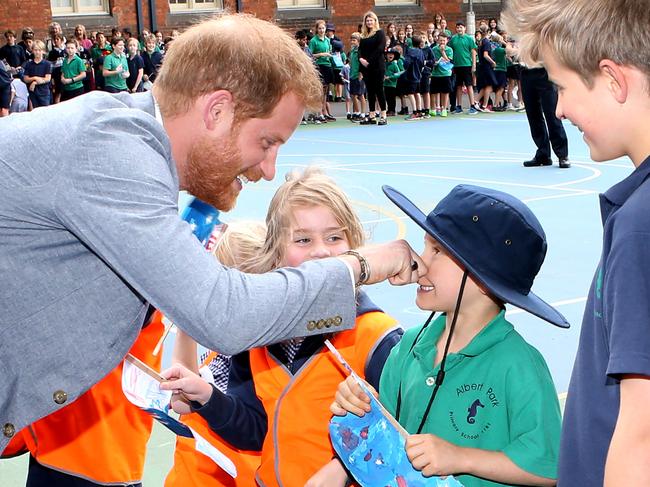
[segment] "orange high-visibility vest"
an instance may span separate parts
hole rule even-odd
[[[23,432],[28,447],[33,457],[41,464],[52,469],[101,484],[141,483],[143,473],[147,443],[151,433],[153,421],[152,417],[128,401],[121,390],[123,361],[104,378],[69,405],[28,426]],[[160,370],[161,356],[153,357],[152,352],[164,329],[161,313],[156,310],[149,325],[142,330],[130,353],[156,370]]]
[[[177,436],[174,458],[174,464],[165,481],[165,487],[188,487],[192,486],[211,487],[250,487],[255,485],[254,474],[260,463],[261,452],[252,452],[236,449],[211,430],[206,421],[197,412],[182,416],[180,421],[189,426],[229,458],[236,466],[238,474],[234,479],[206,456],[195,450],[194,439]],[[203,365],[208,365],[217,354],[213,352],[204,360]]]
[[[6,459],[18,456],[28,452],[27,446],[23,436],[25,430],[21,430],[21,431],[15,434],[14,436],[0,455],[0,458]]]
[[[251,369],[257,395],[263,403],[268,419],[269,425],[262,451],[262,461],[256,475],[257,484],[266,487],[275,486],[293,487],[302,486],[323,466],[333,458],[334,452],[329,437],[328,427],[331,416],[329,408],[339,384],[347,375],[332,354],[324,346],[321,351],[310,358],[294,377],[264,348],[250,350]],[[375,348],[386,335],[397,327],[397,321],[382,312],[374,311],[357,316],[355,329],[337,333],[330,340],[356,372],[364,376],[366,366]]]

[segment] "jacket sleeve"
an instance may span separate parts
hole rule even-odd
[[[266,413],[261,402],[257,397],[251,372],[248,352],[244,352],[233,357],[231,364],[227,394],[223,393],[213,386],[213,392],[209,401],[201,407],[196,402],[192,402],[192,409],[206,420],[210,428],[222,438],[233,446],[243,450],[260,451],[262,447],[268,426]]]
[[[388,333],[380,342],[373,352],[365,368],[365,380],[378,391],[380,379],[385,363],[392,350],[400,341],[404,331],[400,328],[397,328]]]
[[[299,268],[285,268],[267,274],[249,275],[222,266],[200,244],[192,234],[190,226],[178,217],[178,184],[173,180],[168,141],[154,117],[126,117],[123,110],[98,110],[87,129],[94,137],[82,144],[74,161],[67,161],[68,166],[57,179],[54,202],[58,224],[73,234],[94,254],[137,293],[163,313],[198,342],[213,350],[230,355],[255,347],[284,340],[291,337],[323,333],[309,322],[334,317],[342,330],[354,327],[354,288],[348,267],[340,259],[324,259],[305,263]]]

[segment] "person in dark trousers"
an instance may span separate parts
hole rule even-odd
[[[371,115],[360,123],[365,125],[369,124],[386,125],[386,100],[383,87],[383,83],[385,74],[385,65],[384,52],[386,44],[386,38],[384,32],[380,28],[379,21],[375,13],[371,11],[365,14],[362,29],[362,37],[359,48],[359,54],[360,70],[368,92],[368,108],[370,112],[379,108],[379,117],[372,118]]]
[[[558,158],[560,168],[570,168],[568,157],[568,140],[561,121],[555,115],[558,97],[557,90],[549,80],[545,68],[538,68],[523,68],[521,74],[521,79],[523,94],[522,98],[525,105],[532,138],[537,148],[535,156],[530,160],[523,162],[524,167],[552,166],[551,147]]]

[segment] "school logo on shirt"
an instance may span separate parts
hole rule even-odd
[[[492,387],[482,383],[470,383],[460,385],[456,387],[456,399],[449,413],[450,426],[463,438],[470,440],[477,440],[491,428],[490,415],[490,410],[499,407],[501,403],[500,397]]]
[[[478,407],[483,408],[485,407],[478,398],[469,406],[468,411],[467,421],[469,424],[473,424],[476,422],[475,418],[478,412]]]

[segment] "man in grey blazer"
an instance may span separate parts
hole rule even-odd
[[[305,108],[320,102],[321,86],[313,67],[289,36],[271,24],[245,16],[228,16],[195,26],[174,41],[151,94],[109,96],[98,91],[61,104],[0,120],[0,381],[0,453],[18,430],[74,400],[121,362],[139,332],[150,305],[159,309],[201,344],[228,354],[293,337],[355,326],[354,284],[378,282],[388,278],[397,285],[415,281],[427,269],[404,241],[359,250],[360,254],[310,262],[297,269],[285,269],[255,277],[222,267],[206,253],[177,213],[178,189],[183,189],[223,210],[231,209],[244,184],[274,177],[277,151],[298,126]]]

